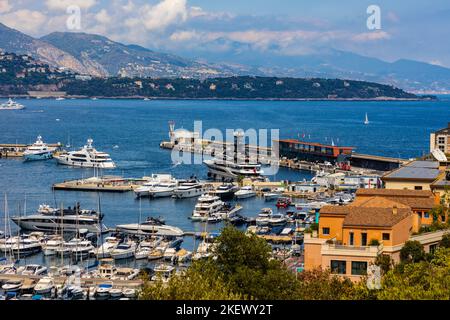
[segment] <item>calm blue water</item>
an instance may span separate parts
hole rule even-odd
[[[87,100],[27,100],[19,101],[28,107],[22,111],[4,111],[0,113],[0,143],[32,143],[40,133],[47,142],[69,142],[78,148],[85,144],[87,138],[92,136],[96,149],[110,153],[119,168],[106,173],[123,175],[129,177],[139,177],[153,173],[170,173],[179,178],[186,178],[193,174],[206,179],[206,168],[202,165],[172,167],[170,153],[159,148],[160,141],[168,139],[168,121],[175,120],[177,128],[183,127],[192,131],[195,120],[203,120],[203,130],[210,128],[227,129],[280,129],[280,138],[296,138],[304,133],[313,141],[330,142],[332,138],[336,144],[355,146],[358,152],[406,158],[419,156],[429,150],[429,133],[446,126],[450,118],[450,97],[443,97],[437,102],[294,102],[252,101],[183,101]],[[0,159],[0,190],[8,194],[10,214],[16,214],[26,201],[28,214],[42,203],[72,205],[79,200],[84,208],[97,208],[97,195],[94,193],[51,191],[52,183],[94,175],[92,170],[59,166],[53,161],[24,163],[20,160]],[[202,226],[193,224],[188,219],[197,200],[193,199],[175,201],[169,198],[153,201],[142,201],[142,216],[164,216],[169,224],[176,225],[187,231],[201,230]],[[119,194],[106,194],[101,194],[102,208],[106,215],[105,222],[110,227],[120,223],[137,221],[139,216],[139,202],[134,199],[133,193]],[[245,215],[254,215],[267,204],[260,199],[243,201]],[[276,179],[300,180],[312,177],[306,173],[294,172],[284,169],[277,175]],[[369,116],[370,126],[363,125],[366,111]]]

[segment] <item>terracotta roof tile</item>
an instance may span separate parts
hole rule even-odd
[[[348,212],[344,219],[343,224],[345,226],[355,226],[378,227],[392,227],[403,220],[412,215],[411,209],[407,208],[396,208],[396,214],[394,214],[394,208],[376,208],[370,207],[366,208],[358,207],[354,207],[348,206],[347,208]]]

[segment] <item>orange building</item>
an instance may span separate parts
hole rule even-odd
[[[429,191],[401,190],[362,189],[357,192],[355,201],[351,204],[346,206],[325,206],[320,210],[319,229],[317,234],[306,234],[304,242],[305,246],[305,269],[309,270],[319,267],[325,269],[329,268],[332,272],[356,280],[366,273],[368,266],[381,254],[389,254],[395,262],[400,260],[399,253],[405,242],[414,238],[413,234],[418,231],[423,224],[430,224],[429,212],[440,200]],[[422,234],[420,240],[427,250],[432,250],[440,239],[436,234],[429,236]]]

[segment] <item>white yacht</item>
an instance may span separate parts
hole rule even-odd
[[[20,110],[25,109],[25,106],[11,99],[10,98],[7,102],[0,105],[0,110]]]
[[[188,182],[183,182],[179,184],[179,185],[174,191],[174,197],[179,199],[186,198],[199,197],[210,189],[210,187],[197,181],[186,181]]]
[[[53,236],[43,242],[42,247],[44,256],[52,256],[57,254],[57,249],[59,249],[64,243],[64,239],[60,236]]]
[[[256,224],[259,225],[268,225],[269,223],[269,221],[273,214],[273,210],[269,208],[263,208],[256,218]]]
[[[206,194],[200,197],[193,211],[191,218],[192,221],[207,221],[208,218],[221,211],[225,204],[218,196],[214,196]]]
[[[150,195],[150,191],[154,189],[157,185],[164,184],[178,184],[178,181],[171,176],[173,175],[167,174],[152,174],[152,176],[150,177],[144,177],[144,179],[148,180],[140,187],[135,189],[134,191],[137,198],[145,197],[149,197]],[[173,190],[172,193],[173,195]]]
[[[92,245],[91,241],[86,240],[81,238],[74,238],[67,242],[64,242],[60,247],[56,249],[56,254],[59,255],[65,256],[70,255],[74,255],[74,257],[78,258],[83,257],[88,255],[90,251],[94,249],[93,245]]]
[[[235,197],[238,199],[244,199],[251,198],[256,196],[256,193],[251,186],[245,186],[235,193]]]
[[[169,197],[173,196],[175,188],[176,188],[178,184],[173,182],[168,182],[170,183],[161,183],[154,186],[150,188],[149,193],[149,197],[154,198],[158,198]]]
[[[183,231],[177,227],[171,226],[166,225],[165,222],[158,219],[153,218],[149,218],[146,222],[139,224],[138,223],[132,224],[117,225],[116,230],[123,233],[137,235],[148,235],[176,237],[185,235]]]
[[[92,233],[105,233],[109,232],[108,228],[102,223],[103,215],[91,210],[80,210],[79,204],[77,208],[59,209],[54,209],[47,205],[41,205],[36,214],[12,217],[11,220],[18,225],[21,229],[34,231],[53,232],[56,230],[62,230],[64,232],[76,232],[84,229]]]
[[[115,260],[127,259],[133,257],[134,257],[136,249],[136,243],[132,241],[128,241],[119,245],[111,251],[111,257]]]
[[[97,259],[109,258],[111,255],[111,251],[117,247],[119,243],[119,239],[115,237],[106,237],[104,243],[98,248],[94,251],[95,255],[96,255]]]
[[[239,189],[239,187],[235,185],[230,183],[231,184],[225,184],[221,185],[218,187],[213,191],[212,192],[213,194],[219,197],[223,200],[231,200],[234,198],[235,194]]]
[[[45,277],[41,279],[40,279],[36,285],[34,289],[35,294],[46,294],[50,293],[55,286],[54,281],[52,277]]]
[[[47,267],[35,264],[31,264],[29,265],[23,266],[18,268],[17,271],[17,273],[18,275],[35,276],[43,275],[47,273]]]
[[[93,146],[93,140],[88,138],[87,144],[83,148],[78,151],[74,151],[62,153],[58,155],[54,156],[59,164],[77,167],[91,168],[112,169],[116,167],[109,154],[102,152],[97,151]]]
[[[268,224],[272,226],[284,225],[287,223],[287,219],[286,219],[285,215],[281,214],[273,214],[269,217],[268,222]]]
[[[9,252],[15,255],[21,255],[25,256],[40,252],[42,249],[41,239],[34,236],[26,235],[16,236],[4,239],[0,242],[0,251]]]
[[[46,144],[43,141],[41,136],[38,136],[36,142],[32,145],[27,148],[24,153],[24,160],[27,161],[45,160],[53,158],[53,154],[56,150],[56,148],[50,147]]]
[[[214,159],[212,160],[205,160],[204,163],[207,166],[209,171],[208,174],[211,178],[217,179],[222,178],[230,178],[235,180],[239,177],[259,178],[263,173],[262,169],[260,164],[256,163],[252,163],[244,161],[238,162],[220,159]]]

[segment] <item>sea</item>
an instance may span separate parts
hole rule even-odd
[[[93,138],[96,149],[109,153],[117,165],[117,169],[104,171],[104,175],[118,175],[126,177],[140,177],[158,173],[169,173],[180,179],[195,176],[201,179],[207,179],[207,168],[201,164],[186,164],[172,163],[171,151],[160,149],[160,141],[168,140],[169,121],[174,121],[176,129],[194,130],[194,121],[202,121],[202,130],[218,129],[225,135],[226,129],[261,130],[279,129],[279,138],[289,138],[354,147],[356,152],[361,153],[404,158],[418,157],[428,153],[430,133],[446,126],[450,119],[450,96],[439,96],[439,101],[235,101],[213,100],[112,100],[107,99],[91,100],[19,100],[27,109],[14,111],[0,111],[0,144],[13,143],[32,144],[40,134],[46,142],[68,144],[74,149],[82,148],[88,138]],[[29,214],[35,212],[40,204],[72,206],[79,202],[82,208],[97,209],[99,198],[97,193],[51,190],[54,183],[94,176],[94,169],[81,169],[58,165],[54,160],[24,163],[21,159],[0,159],[1,217],[0,230],[4,230],[4,195],[7,195],[9,215]],[[204,232],[204,225],[191,222],[189,218],[196,203],[196,199],[175,200],[170,198],[153,200],[137,200],[131,192],[122,194],[100,193],[100,199],[105,224],[109,227],[125,223],[136,223],[142,217],[163,217],[167,224],[179,227],[185,231]],[[312,173],[281,168],[270,180],[302,181],[312,179]],[[258,198],[240,201],[245,216],[256,216],[261,208],[275,205]],[[41,256],[24,259],[23,263],[54,263]],[[186,238],[183,247],[193,251],[196,242],[191,238]],[[209,232],[220,231],[221,224],[207,226]],[[364,125],[366,112],[370,121],[370,125]]]

